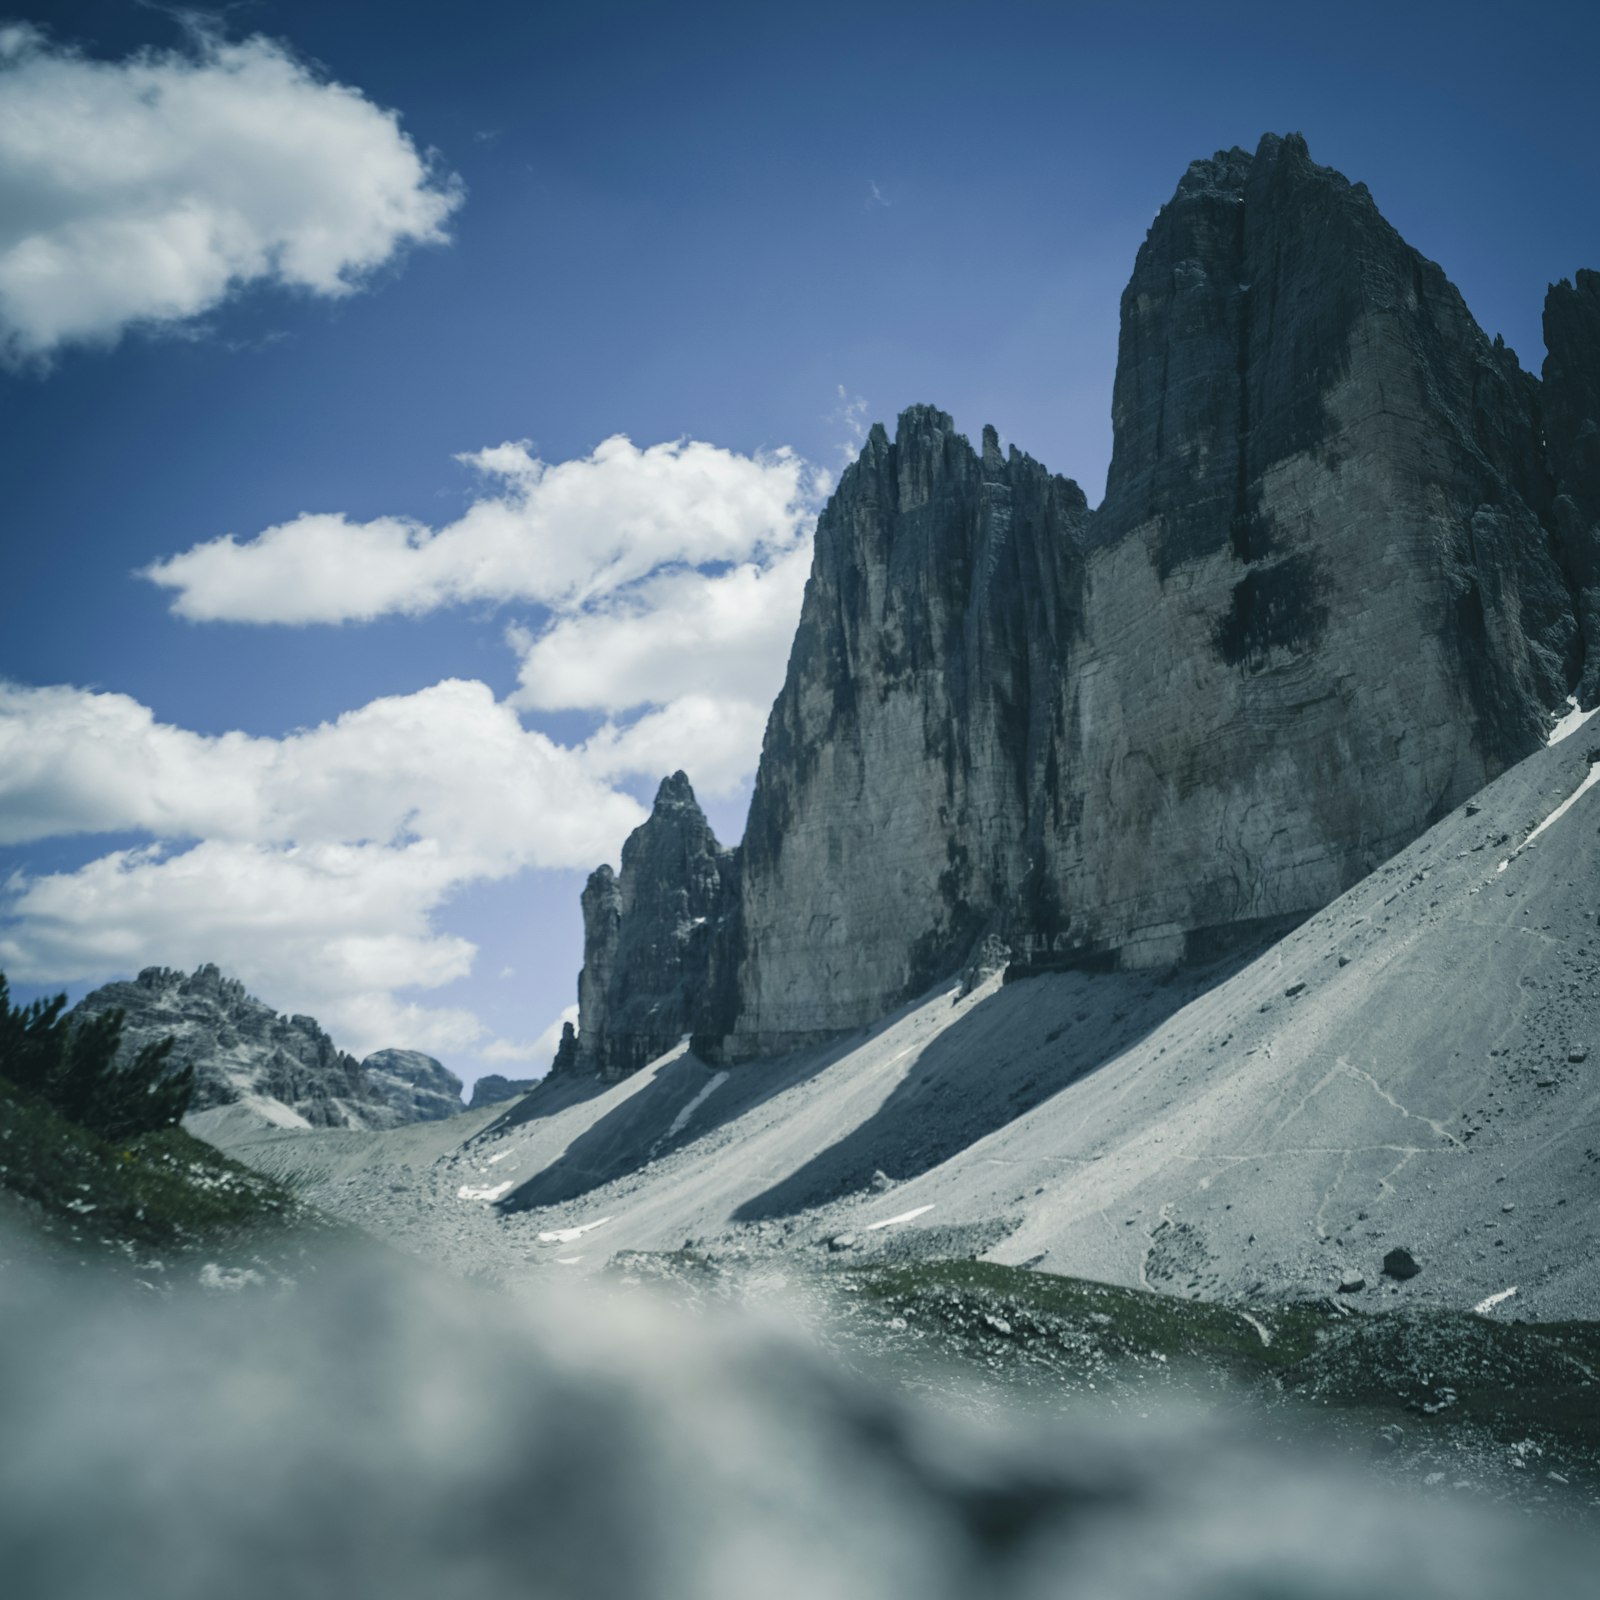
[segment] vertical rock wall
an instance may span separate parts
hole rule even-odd
[[[894,442],[877,426],[819,521],[815,558],[785,684],[769,721],[745,843],[736,1005],[724,1054],[762,1053],[868,1022],[957,963],[1029,877],[1032,796],[1053,790],[1058,687],[1077,610],[1086,504],[1080,489],[1015,450],[1003,457],[991,429],[978,455],[941,411],[919,406],[902,415]]]
[[[1536,383],[1478,329],[1453,286],[1383,221],[1365,188],[1311,162],[1302,140],[1267,138],[1253,157],[1237,150],[1194,164],[1150,230],[1124,297],[1108,498],[1094,517],[1081,667],[1062,679],[1071,736],[1063,770],[1081,802],[1080,822],[1056,838],[1055,876],[1073,947],[1118,949],[1124,962],[1167,962],[1208,931],[1300,915],[1321,906],[1542,739],[1546,710],[1565,697],[1580,643],[1573,601],[1539,516],[1543,479]]]
[[[1266,137],[1254,154],[1236,149],[1193,164],[1149,231],[1123,299],[1107,499],[1092,515],[1079,489],[985,432],[979,453],[931,406],[904,412],[893,441],[877,426],[824,512],[786,682],[771,713],[742,851],[723,853],[677,791],[587,888],[578,1061],[609,1076],[630,1070],[692,1028],[703,1054],[730,1060],[792,1048],[871,1022],[985,945],[1026,968],[1093,959],[1160,966],[1310,914],[1542,741],[1550,713],[1574,689],[1588,706],[1600,692],[1600,277],[1587,272],[1549,292],[1543,386],[1480,330],[1441,270],[1403,242],[1362,186],[1314,163],[1300,137]]]
[[[682,771],[662,781],[651,815],[624,843],[619,874],[604,865],[591,875],[582,897],[586,960],[578,982],[581,1026],[573,1056],[564,1038],[561,1070],[589,1071],[605,1079],[625,1077],[697,1027],[711,983],[713,944],[737,896],[737,855],[718,844]]]

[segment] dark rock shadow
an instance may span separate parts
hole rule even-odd
[[[502,1113],[466,1142],[472,1144],[502,1134],[527,1123],[557,1114],[603,1093],[609,1086],[593,1076],[562,1075],[542,1078],[531,1090],[509,1103]]]
[[[850,1033],[825,1046],[724,1069],[712,1068],[691,1052],[641,1069],[637,1089],[576,1137],[560,1157],[496,1203],[501,1211],[517,1211],[565,1203],[617,1179],[644,1169],[652,1159],[716,1130],[778,1094],[821,1073],[898,1023],[908,1012],[927,1001],[924,995],[867,1029]],[[560,1110],[617,1086],[583,1078],[586,1091],[562,1090],[535,1106],[541,1090],[532,1091],[519,1105],[516,1120],[493,1123],[481,1137]],[[693,1103],[722,1070],[728,1075],[699,1106]],[[677,1118],[693,1106],[692,1115],[679,1127]]]
[[[1262,945],[1215,962],[1165,975],[1078,970],[1043,974],[1004,985],[926,1047],[911,1070],[872,1117],[734,1212],[732,1221],[751,1222],[787,1217],[871,1186],[879,1173],[896,1182],[914,1179],[1036,1107],[1132,1047],[1200,995],[1234,976],[1261,953]]]

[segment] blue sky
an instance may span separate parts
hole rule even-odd
[[[538,1069],[528,1053],[574,996],[583,872],[615,849],[664,770],[686,767],[725,841],[740,834],[762,711],[783,665],[814,507],[866,423],[931,400],[974,436],[985,422],[1099,498],[1108,461],[1117,300],[1147,226],[1191,159],[1271,131],[1304,131],[1314,157],[1368,183],[1388,219],[1451,275],[1481,323],[1537,370],[1545,283],[1600,261],[1600,141],[1592,82],[1600,25],[1592,8],[1479,6],[865,5],[843,6],[248,4],[214,14],[207,33],[145,4],[56,0],[0,13],[0,291],[1,675],[10,686],[0,776],[0,965],[36,989],[84,989],[144,964],[218,959],[279,1008],[313,1010],[352,1048],[418,1043],[464,1073]]]

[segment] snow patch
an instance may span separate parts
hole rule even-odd
[[[1509,857],[1497,864],[1496,872],[1503,872],[1514,858],[1532,844],[1536,838],[1569,811],[1586,792],[1600,782],[1600,762],[1590,767],[1586,776],[1569,797],[1557,807],[1536,826],[1523,842]]]
[[[1488,1297],[1481,1301],[1473,1307],[1474,1314],[1485,1315],[1498,1305],[1516,1294],[1518,1290],[1515,1285]]]
[[[1579,798],[1600,780],[1600,763],[1590,767],[1585,778],[1568,798],[1545,818],[1533,831],[1524,842],[1523,849],[1575,805]]]
[[[726,1081],[729,1075],[728,1071],[720,1071],[713,1076],[691,1100],[678,1113],[669,1127],[665,1139],[670,1140],[676,1137],[685,1129],[693,1115],[712,1093]]]
[[[893,1217],[866,1225],[864,1231],[875,1231],[907,1222],[934,1209],[934,1204],[930,1203],[909,1210]]]
[[[1576,732],[1596,713],[1592,710],[1586,712],[1579,709],[1576,696],[1569,696],[1566,703],[1570,709],[1554,725],[1547,738],[1546,745],[1554,745],[1569,737]]]
[[[574,1241],[583,1235],[608,1223],[612,1218],[607,1216],[590,1223],[568,1228],[541,1232],[538,1236],[539,1243],[568,1243]]]
[[[494,1164],[504,1159],[515,1152],[509,1149],[493,1155],[488,1158],[488,1164]]]
[[[491,1202],[508,1192],[514,1185],[514,1180],[508,1180],[498,1185],[492,1186],[482,1186],[462,1185],[458,1191],[458,1199]]]

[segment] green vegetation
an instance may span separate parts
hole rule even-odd
[[[1029,1387],[1094,1386],[1100,1394],[1148,1390],[1153,1364],[1177,1387],[1212,1390],[1257,1405],[1313,1410],[1332,1427],[1402,1429],[1416,1446],[1469,1433],[1507,1445],[1526,1443],[1592,1470],[1600,1467],[1600,1323],[1522,1323],[1433,1308],[1341,1311],[1328,1300],[1246,1304],[1194,1301],[977,1261],[941,1261],[906,1265],[852,1267],[840,1273],[858,1317],[901,1329],[906,1337]]]
[[[14,1008],[4,974],[0,974],[0,1076],[44,1101],[73,1124],[114,1141],[178,1125],[189,1106],[195,1084],[192,1065],[170,1072],[166,1064],[174,1044],[170,1038],[143,1048],[126,1067],[115,1064],[125,1017],[119,1009],[81,1021],[65,1015],[66,995]]]
[[[156,1129],[115,1142],[67,1120],[57,1110],[0,1077],[0,1185],[32,1204],[33,1220],[45,1233],[63,1243],[134,1250],[168,1249],[238,1237],[271,1220],[287,1221],[295,1206],[286,1192],[177,1128]]]
[[[1397,1479],[1442,1480],[1586,1515],[1600,1475],[1600,1323],[1535,1324],[1430,1308],[1368,1310],[1327,1300],[1210,1302],[1103,1284],[976,1260],[823,1263],[787,1278],[783,1292],[791,1304],[810,1306],[834,1350],[914,1389],[1018,1400],[1031,1407],[1101,1408],[1142,1417],[1165,1397],[1268,1427],[1273,1436],[1348,1447],[1362,1458],[1381,1457]],[[688,1252],[620,1254],[611,1265],[627,1278],[653,1280],[692,1304],[758,1298],[764,1279],[739,1260]]]
[[[6,1209],[31,1225],[30,1232],[55,1246],[118,1252],[126,1257],[250,1240],[266,1226],[303,1221],[301,1209],[285,1190],[188,1135],[178,1125],[193,1092],[193,1070],[167,1071],[171,1040],[141,1050],[125,1069],[114,1065],[124,1021],[120,1011],[78,1022],[65,1015],[65,997],[16,1008],[0,974],[0,1188],[24,1203]]]

